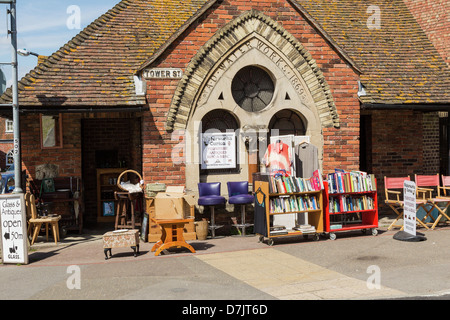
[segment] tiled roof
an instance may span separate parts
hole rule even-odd
[[[372,2],[356,0],[296,0],[300,5],[315,19],[362,70],[361,81],[366,88],[367,96],[359,97],[363,103],[385,104],[405,104],[450,103],[450,74],[449,69],[405,5],[402,0],[379,0]],[[371,29],[367,26],[376,21],[368,20],[376,12],[372,10],[367,11],[370,5],[377,5],[380,10],[380,29]]]
[[[75,107],[84,106],[101,107],[130,106],[141,105],[145,103],[145,96],[136,96],[133,76],[138,68],[145,61],[160,47],[192,16],[208,1],[204,0],[183,0],[182,7],[179,1],[157,0],[123,0],[106,13],[93,22],[70,41],[19,81],[19,105],[26,106],[71,106]],[[0,99],[0,103],[10,103],[12,99],[10,87]]]
[[[178,0],[124,0],[92,23],[60,49],[19,81],[19,104],[23,106],[97,107],[132,106],[145,104],[145,96],[136,96],[133,76],[140,67],[162,51],[196,17],[212,0],[183,0],[182,6]],[[449,69],[401,0],[379,0],[375,3],[380,9],[381,29],[368,29],[367,20],[373,13],[366,13],[369,3],[356,0],[289,0],[311,16],[331,38],[356,64],[362,70],[361,79],[366,88],[367,95],[359,98],[365,103],[395,104],[416,103],[449,103]],[[0,99],[0,104],[12,101],[10,87]]]

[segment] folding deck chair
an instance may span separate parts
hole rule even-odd
[[[403,184],[405,180],[410,182],[410,176],[404,177],[386,177],[385,175],[384,179],[385,193],[386,198],[385,203],[398,215],[388,228],[387,230],[390,230],[395,227],[403,229],[403,225],[396,224],[398,220],[403,218],[403,211],[404,203],[401,196],[402,196],[403,192],[396,189],[403,189]]]
[[[433,175],[415,175],[416,191],[416,195],[417,201],[424,203],[423,207],[426,212],[426,214],[422,220],[418,220],[416,221],[424,226],[427,224],[431,224],[431,230],[433,230],[444,215],[449,221],[450,219],[446,212],[450,204],[450,197],[441,196],[441,190],[445,190],[440,184],[439,174]],[[434,209],[438,209],[438,216],[436,219],[430,214]],[[425,220],[429,217],[434,223],[425,223]],[[425,206],[427,204],[431,205],[428,211]],[[443,203],[444,207],[438,206]],[[433,193],[438,196],[434,197]]]
[[[439,189],[438,187],[438,197],[441,198],[450,198],[450,176],[441,175],[442,181],[442,185]],[[443,192],[443,194],[440,193],[441,189]],[[448,190],[449,194],[447,196],[447,192]]]

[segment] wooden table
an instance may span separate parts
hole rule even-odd
[[[152,221],[159,225],[162,231],[161,239],[157,242],[155,244],[151,250],[151,252],[155,252],[155,256],[158,256],[162,250],[167,249],[173,247],[185,247],[193,253],[195,253],[194,248],[186,242],[183,236],[184,225],[191,222],[195,219],[156,219],[152,218]]]
[[[134,257],[136,257],[139,252],[139,230],[119,230],[108,232],[103,235],[103,244],[105,259],[109,259],[107,253],[109,250],[109,257],[113,256],[112,255],[111,250],[113,248],[126,247],[131,247],[134,252]]]

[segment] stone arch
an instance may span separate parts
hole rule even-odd
[[[176,129],[186,129],[188,122],[198,103],[208,92],[208,87],[214,79],[215,75],[226,62],[234,48],[239,47],[244,48],[245,42],[254,39],[261,39],[263,44],[270,48],[269,44],[273,44],[273,48],[279,48],[278,53],[288,63],[290,68],[298,77],[298,86],[305,91],[301,94],[304,99],[303,104],[316,108],[322,127],[339,127],[339,118],[330,89],[320,69],[315,61],[300,42],[275,21],[262,13],[255,10],[251,10],[232,21],[217,32],[198,52],[193,58],[187,67],[182,78],[179,83],[172,100],[166,123],[166,130],[170,132]]]

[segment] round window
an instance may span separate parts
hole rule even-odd
[[[239,106],[245,110],[250,112],[259,111],[265,108],[269,104],[272,99],[274,91],[274,84],[269,74],[262,69],[254,66],[247,66],[240,70],[235,76],[232,82],[232,94],[234,99]]]

